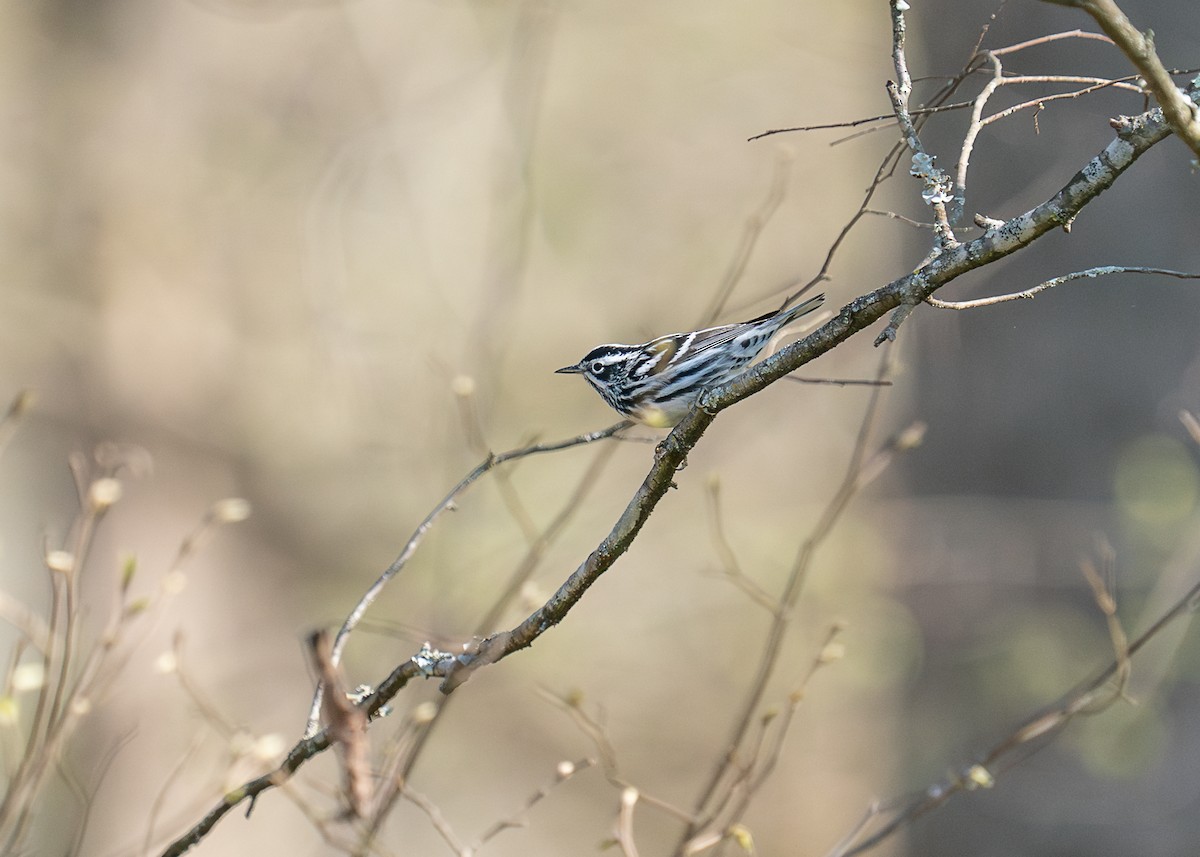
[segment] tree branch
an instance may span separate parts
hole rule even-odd
[[[1138,70],[1161,107],[1167,122],[1184,143],[1200,158],[1200,113],[1195,102],[1194,91],[1190,97],[1175,84],[1155,51],[1153,31],[1140,32],[1113,0],[1043,0],[1048,3],[1082,9],[1094,18],[1099,25]]]
[[[686,461],[686,457],[719,412],[756,393],[875,323],[911,295],[924,299],[959,276],[1018,251],[1052,229],[1069,225],[1083,208],[1105,190],[1144,153],[1171,133],[1171,126],[1157,110],[1134,117],[1123,117],[1112,122],[1118,135],[1047,201],[985,231],[979,238],[952,246],[914,271],[850,302],[835,317],[806,337],[786,347],[736,379],[711,391],[659,446],[649,472],[608,535],[547,602],[517,626],[471,644],[460,654],[438,653],[410,659],[395,669],[363,703],[372,717],[411,680],[418,677],[442,676],[445,693],[462,684],[475,670],[525,648],[562,620],[597,579],[628,549]],[[331,745],[326,731],[300,740],[278,769],[227,794],[200,822],[164,850],[164,857],[176,857],[200,841],[225,814],[247,798],[253,802],[260,793],[289,778],[308,760]]]

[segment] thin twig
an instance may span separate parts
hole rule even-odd
[[[925,299],[926,303],[938,309],[965,310],[994,305],[1020,299],[1031,299],[1039,293],[1067,282],[1082,279],[1090,279],[1113,274],[1150,274],[1168,276],[1183,279],[1200,279],[1200,273],[1191,273],[1159,268],[1136,266],[1100,266],[1070,273],[1046,281],[1034,287],[1020,292],[966,301],[945,301],[931,297]]]
[[[742,702],[741,709],[729,737],[724,744],[726,751],[693,804],[695,820],[686,828],[676,848],[676,854],[687,854],[687,844],[712,823],[715,816],[711,804],[722,805],[725,800],[718,798],[718,790],[734,771],[743,745],[757,714],[783,649],[783,641],[790,624],[790,616],[817,551],[827,538],[857,492],[866,451],[882,400],[881,388],[874,388],[868,401],[842,483],[799,549],[776,607],[757,665],[755,677]],[[881,357],[878,375],[881,379],[886,375],[890,364],[890,350],[885,350]]]
[[[620,795],[618,815],[614,829],[615,839],[625,857],[640,857],[633,835],[633,811],[639,799],[639,795],[636,789],[630,787],[623,790]]]
[[[494,823],[482,833],[471,847],[469,853],[473,854],[477,852],[487,843],[505,830],[522,827],[527,824],[527,815],[536,805],[549,796],[554,789],[579,773],[593,766],[596,762],[591,759],[582,759],[576,762],[561,762],[556,771],[555,779],[550,783],[541,787],[528,797],[521,808],[515,813]]]
[[[181,779],[185,771],[190,768],[194,757],[202,745],[203,739],[200,733],[194,735],[188,749],[182,755],[173,768],[169,771],[165,780],[150,805],[146,823],[146,830],[141,853],[147,857],[151,854],[155,839],[155,828],[167,796],[173,785]]]
[[[425,814],[434,828],[450,847],[454,854],[463,857],[470,853],[466,846],[458,837],[438,806],[425,796],[407,786],[402,786],[400,790],[402,796]]]
[[[788,152],[781,150],[776,155],[771,182],[766,196],[760,206],[746,221],[740,243],[712,300],[701,317],[700,327],[710,326],[720,317],[730,296],[743,275],[766,225],[777,211],[784,200],[793,159]]]
[[[889,380],[863,379],[842,379],[820,378],[809,378],[790,375],[785,376],[785,380],[806,384],[823,385],[833,385],[841,387],[849,386],[888,387],[893,386],[893,382]]]
[[[361,597],[342,625],[335,637],[331,652],[331,660],[334,667],[340,663],[342,652],[351,634],[388,582],[402,570],[414,554],[427,533],[442,514],[455,508],[456,502],[476,481],[499,465],[533,455],[549,453],[613,437],[633,424],[627,419],[601,430],[583,434],[558,442],[543,444],[533,444],[496,455],[490,454],[472,470],[431,510],[417,527],[400,553]],[[304,737],[311,740],[318,732],[322,686],[319,682],[311,704]]]
[[[32,391],[27,389],[19,392],[13,399],[4,415],[0,420],[0,453],[2,453],[14,436],[24,415],[28,412],[34,401],[34,395]]]
[[[1126,647],[1119,645],[1119,637],[1113,637],[1117,655],[1110,665],[1066,695],[1057,703],[1032,715],[984,754],[979,761],[968,765],[961,774],[948,781],[931,785],[918,797],[898,807],[893,817],[879,830],[855,844],[855,839],[844,840],[827,857],[849,857],[867,852],[918,818],[940,807],[956,794],[990,783],[1002,761],[1015,751],[1026,748],[1030,741],[1059,733],[1076,716],[1093,711],[1099,692],[1115,677],[1119,679],[1127,669],[1129,659],[1174,621],[1195,610],[1200,599],[1200,582],[1197,582],[1140,636]],[[1110,702],[1117,697],[1109,695]]]
[[[475,635],[480,636],[494,629],[516,601],[525,585],[532,577],[550,547],[566,527],[598,482],[599,476],[607,465],[616,449],[613,444],[600,448],[592,462],[581,477],[572,493],[549,525],[535,537],[505,586],[477,625]],[[412,733],[409,741],[396,747],[385,761],[384,768],[390,772],[386,782],[399,785],[408,781],[419,758],[454,697],[444,694],[431,703],[433,710]],[[378,832],[394,804],[394,794],[385,793],[364,829],[359,845],[353,854],[362,854]]]
[[[1155,52],[1153,31],[1140,32],[1113,0],[1044,0],[1049,3],[1082,9],[1094,18],[1099,25],[1138,70],[1161,107],[1165,119],[1180,139],[1200,158],[1200,113],[1194,96],[1190,97],[1176,85]]]
[[[781,712],[766,712],[760,719],[759,733],[752,748],[744,754],[745,760],[739,767],[738,776],[724,791],[721,803],[711,809],[709,816],[718,820],[709,824],[679,850],[682,855],[698,854],[704,844],[721,835],[729,836],[731,831],[742,829],[740,820],[745,816],[751,801],[775,770],[796,713],[813,678],[820,669],[840,659],[843,649],[837,639],[844,629],[842,623],[835,623],[830,627],[801,679],[789,694]]]
[[[991,50],[990,53],[997,55],[1004,55],[1021,51],[1033,47],[1037,47],[1057,41],[1067,39],[1094,40],[1109,44],[1113,43],[1111,39],[1101,34],[1076,29],[1038,37],[1022,42]]]
[[[709,481],[708,500],[709,519],[714,549],[723,567],[723,575],[752,600],[773,614],[778,608],[777,603],[761,586],[743,572],[732,547],[728,540],[725,530],[720,499],[720,482],[715,476]]]
[[[574,696],[560,696],[539,688],[539,695],[560,710],[567,714],[577,728],[591,741],[599,756],[599,763],[607,781],[615,787],[622,790],[632,787],[631,783],[620,774],[616,750],[603,725],[583,709],[582,700]],[[692,822],[692,816],[684,810],[662,799],[639,791],[639,801],[649,805],[669,816],[684,823]]]

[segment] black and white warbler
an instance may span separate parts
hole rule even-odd
[[[825,299],[821,294],[791,308],[769,313],[749,321],[690,332],[662,336],[640,345],[610,344],[597,346],[576,364],[558,369],[556,373],[581,374],[612,408],[623,414],[655,427],[673,426],[681,420],[705,391],[737,377],[781,329],[819,307]]]

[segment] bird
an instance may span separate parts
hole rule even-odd
[[[774,336],[786,326],[818,308],[826,297],[820,294],[798,305],[768,313],[748,321],[709,328],[687,333],[666,334],[642,344],[602,344],[591,350],[575,364],[555,370],[559,374],[581,374],[609,405],[623,415],[654,427],[673,427],[687,414],[705,391],[735,378],[759,355]]]

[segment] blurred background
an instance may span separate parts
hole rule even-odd
[[[102,627],[124,557],[137,556],[136,593],[173,595],[130,629],[125,668],[84,720],[63,764],[83,791],[52,777],[30,852],[63,853],[90,804],[83,854],[141,854],[195,822],[225,790],[268,769],[302,732],[313,684],[302,642],[312,628],[337,626],[431,508],[484,454],[605,427],[615,418],[581,379],[552,374],[601,342],[635,342],[700,325],[757,217],[754,246],[720,321],[759,315],[816,273],[896,136],[888,129],[749,137],[765,130],[886,115],[890,27],[885,3],[384,2],[57,0],[0,9],[0,399],[31,388],[37,397],[0,462],[0,589],[44,616],[51,602],[42,548],[62,545],[78,506],[67,459],[113,441],[141,465],[101,527],[83,580],[85,640]],[[901,330],[873,448],[916,419],[928,425],[925,440],[860,495],[816,558],[765,705],[784,706],[836,621],[847,653],[811,682],[773,775],[744,819],[761,853],[826,854],[873,801],[923,789],[983,752],[1029,714],[1111,660],[1111,642],[1079,564],[1087,558],[1109,571],[1123,623],[1135,635],[1197,579],[1197,450],[1177,415],[1200,409],[1196,281],[1130,276],[1075,282],[1030,300],[962,313],[919,308]],[[467,841],[514,812],[568,760],[593,755],[593,745],[540,691],[577,695],[614,745],[623,776],[648,794],[688,808],[713,769],[756,665],[770,616],[723,576],[710,522],[712,486],[719,483],[722,526],[744,572],[773,595],[844,474],[871,391],[781,382],[716,420],[630,553],[533,649],[478,674],[462,689],[410,779]],[[1135,663],[1129,704],[1082,722],[985,791],[960,798],[877,849],[880,855],[1190,854],[1200,833],[1195,640],[1178,634]],[[582,483],[590,489],[502,626],[508,628],[548,596],[608,531],[648,469],[654,445],[623,440],[596,474],[597,445],[528,460],[473,487],[373,608],[345,655],[350,683],[377,681],[427,639],[449,648],[468,638],[530,546]],[[1168,139],[1061,233],[944,291],[944,300],[1012,292],[1087,266],[1121,263],[1200,271],[1200,209],[1191,152]],[[1049,197],[1113,137],[1107,118],[1144,109],[1139,96],[1110,91],[991,125],[973,157],[967,211],[1008,218]],[[922,2],[909,15],[914,104],[962,67],[985,25],[991,48],[1094,24],[1079,12],[1021,0],[1006,4]],[[594,768],[559,786],[484,854],[593,854],[611,834],[619,793]],[[928,234],[882,216],[864,218],[834,258],[824,289],[832,309],[915,268],[928,249]],[[222,821],[198,854],[335,853],[287,796],[274,792]],[[1193,2],[1122,3],[1171,67],[1200,65]],[[1112,76],[1130,73],[1113,47],[1067,39],[1006,58],[1012,72]],[[423,813],[402,802],[379,840],[382,854],[450,853]],[[218,498],[246,497],[255,514],[215,535],[169,577],[179,546]],[[805,377],[871,378],[880,363],[869,332],[802,370]],[[293,790],[327,817],[337,811],[335,760],[327,753],[299,776]],[[670,853],[679,823],[642,805],[635,826],[642,854]],[[927,219],[905,162],[871,207]],[[951,112],[926,126],[925,146],[951,168],[967,117]],[[196,693],[265,752],[248,759],[196,704]],[[10,771],[30,695],[0,727]],[[437,694],[434,686],[408,688],[395,702],[398,720]],[[178,632],[190,695],[162,658]],[[1001,93],[998,108],[1066,87]],[[18,657],[17,634],[5,628],[0,650]]]

